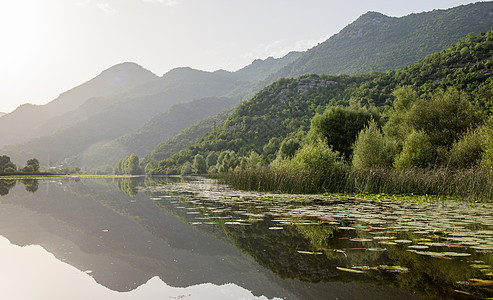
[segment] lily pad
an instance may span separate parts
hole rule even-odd
[[[365,272],[361,270],[346,268],[341,267],[337,267],[335,268],[341,271],[353,273],[357,273],[364,274]]]

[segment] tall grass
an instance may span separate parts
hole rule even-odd
[[[493,201],[493,176],[488,172],[481,169],[458,169],[436,168],[430,169],[412,168],[401,170],[385,169],[365,171],[348,168],[343,170],[337,169],[330,171],[318,171],[283,169],[264,167],[263,168],[240,170],[225,174],[221,174],[220,178],[233,187],[238,189],[287,193],[321,193],[325,192],[336,193],[372,193],[430,195],[449,196],[464,200],[470,200]]]

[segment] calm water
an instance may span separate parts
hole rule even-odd
[[[468,299],[493,297],[493,212],[491,205],[444,203],[403,203],[332,198],[319,196],[297,196],[248,193],[230,190],[212,180],[171,178],[99,179],[70,179],[56,180],[0,181],[0,299],[319,299]]]

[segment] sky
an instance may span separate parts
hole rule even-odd
[[[0,0],[0,112],[10,112],[23,103],[44,104],[55,99],[60,94],[89,80],[115,64],[132,61],[160,76],[175,67],[188,67],[208,71],[221,69],[235,71],[249,64],[256,58],[281,57],[291,51],[304,51],[327,39],[368,11],[375,11],[395,17],[437,9],[444,9],[474,2],[457,0],[371,0],[181,0]]]

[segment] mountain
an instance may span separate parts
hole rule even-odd
[[[42,128],[45,123],[53,118],[74,110],[81,106],[89,99],[97,97],[104,97],[118,93],[122,93],[146,82],[156,80],[158,77],[151,72],[134,63],[124,63],[114,66],[108,69],[89,81],[61,94],[58,98],[45,105],[41,105],[25,104],[20,106],[15,110],[0,119],[0,147],[6,145],[28,141],[29,139],[45,135],[59,127],[46,127],[48,130]]]
[[[238,99],[222,105],[215,104],[213,99],[219,97],[240,98],[256,89],[258,82],[254,78],[267,76],[272,73],[266,65],[279,69],[284,65],[294,60],[297,56],[291,55],[284,59],[267,59],[263,61],[257,61],[245,71],[231,72],[222,71],[210,72],[195,70],[191,68],[176,68],[159,77],[155,77],[122,92],[95,96],[84,101],[78,108],[47,120],[32,131],[41,132],[35,139],[24,138],[24,142],[6,146],[0,151],[11,157],[13,161],[22,162],[36,156],[43,164],[54,163],[76,158],[86,158],[85,153],[102,152],[99,148],[107,143],[120,137],[124,140],[131,141],[125,135],[131,134],[133,141],[141,141],[148,137],[146,151],[150,152],[159,143],[170,137],[171,131],[165,137],[161,136],[163,129],[159,124],[165,124],[169,128],[176,126],[175,133],[184,128],[181,124],[172,125],[166,118],[170,118],[170,114],[157,115],[168,110],[174,104],[183,103],[198,99],[210,98],[210,106],[201,112],[203,119],[223,109],[230,108],[232,103],[237,103]],[[142,152],[141,142],[129,142],[127,151],[121,153]],[[36,120],[40,108],[25,104],[27,110],[31,110],[31,119]],[[181,112],[182,119],[173,119],[185,125],[186,113]],[[22,124],[19,114],[12,114],[11,119]],[[44,111],[56,106],[51,103],[41,107]],[[118,73],[113,71],[117,66],[101,74],[104,75]],[[200,120],[192,117],[187,125],[191,125]],[[90,83],[103,81],[101,77],[96,77]],[[79,159],[77,163],[84,163],[84,159]],[[94,162],[103,163],[95,158]],[[56,101],[64,103],[64,99]],[[94,153],[93,159],[99,155]],[[187,106],[190,109],[198,107]],[[160,117],[165,120],[157,121]],[[140,126],[147,126],[140,130]],[[21,128],[26,132],[28,128]],[[157,119],[151,120],[155,115]]]
[[[296,77],[306,74],[350,74],[365,73],[373,71],[383,71],[400,68],[414,63],[429,54],[441,51],[470,33],[479,33],[489,31],[493,23],[493,2],[480,2],[444,10],[436,10],[406,16],[398,18],[386,16],[377,12],[368,12],[327,40],[315,47],[307,51],[298,59],[273,75],[271,79],[277,79],[283,77]]]
[[[141,157],[151,152],[157,144],[163,143],[174,136],[182,130],[187,128],[195,123],[214,115],[223,110],[234,107],[239,103],[238,99],[232,98],[205,98],[189,102],[174,105],[166,112],[155,115],[140,128],[109,142],[94,150],[83,155],[81,159],[81,164],[88,167],[94,168],[106,164],[114,165],[119,159],[128,156],[133,153]]]
[[[163,161],[154,169],[155,174],[179,173],[182,163],[191,162],[197,153],[205,157],[212,151],[219,152],[232,149],[240,156],[246,156],[253,150],[262,155],[269,162],[273,159],[282,141],[289,137],[304,136],[315,113],[324,111],[327,106],[355,104],[372,105],[383,108],[392,104],[394,97],[391,92],[399,86],[411,86],[420,96],[426,96],[432,92],[453,87],[468,94],[473,102],[487,114],[493,111],[492,91],[493,85],[493,56],[493,32],[478,35],[471,35],[439,53],[432,54],[412,65],[398,70],[391,70],[384,73],[375,73],[352,75],[305,75],[298,78],[283,78],[266,87],[251,99],[236,107],[230,117],[222,124],[192,145]]]
[[[0,117],[1,117],[7,113],[0,112]]]
[[[224,110],[219,113],[206,119],[202,120],[191,126],[181,131],[177,134],[164,142],[162,142],[155,147],[151,154],[151,159],[158,161],[166,159],[172,155],[193,144],[205,135],[215,129],[215,127],[223,123],[231,114],[232,110]]]

